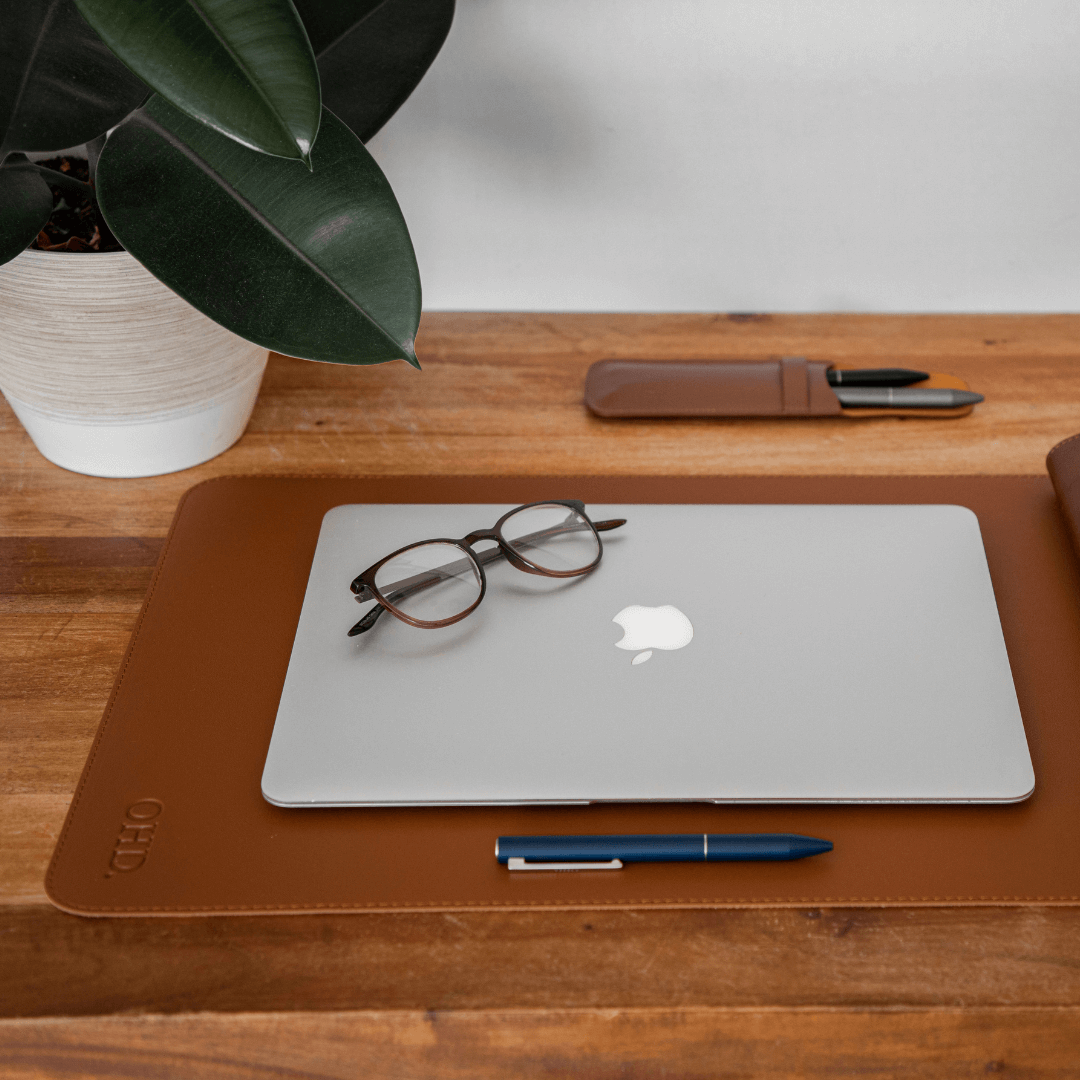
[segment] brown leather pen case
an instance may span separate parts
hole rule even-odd
[[[846,370],[852,366],[785,356],[777,360],[751,361],[684,360],[676,361],[606,360],[592,364],[586,376],[585,404],[593,413],[604,418],[655,417],[797,417],[841,416],[850,419],[886,416],[950,419],[971,413],[972,405],[949,409],[843,408],[828,382],[826,372],[831,369]],[[964,381],[946,374],[934,373],[918,387],[970,389]]]

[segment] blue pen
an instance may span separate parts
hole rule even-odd
[[[834,845],[827,840],[793,834],[712,834],[668,835],[646,834],[642,835],[518,836],[498,837],[495,849],[496,859],[511,870],[559,870],[620,869],[626,862],[689,862],[794,860],[831,851]]]

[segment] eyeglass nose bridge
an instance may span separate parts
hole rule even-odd
[[[482,575],[484,574],[484,564],[494,561],[500,553],[512,567],[527,573],[545,575],[543,571],[533,566],[518,553],[501,535],[495,528],[474,531],[459,541],[472,552]],[[485,540],[493,541],[497,546],[482,552],[473,551],[472,545]]]
[[[501,538],[495,529],[485,529],[472,532],[463,538],[461,542],[470,546],[475,543],[485,540],[492,540],[501,543]]]

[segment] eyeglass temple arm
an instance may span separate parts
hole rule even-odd
[[[402,580],[391,585],[392,591],[386,594],[388,599],[396,602],[455,575],[469,565],[469,560],[463,558],[452,563]],[[371,629],[386,609],[380,602],[364,615],[348,632],[348,636],[356,636]],[[494,549],[475,553],[478,564],[486,565],[504,556],[501,550],[497,545]],[[368,586],[362,584],[355,594],[357,602],[366,602],[375,599]]]
[[[394,584],[393,591],[387,594],[387,599],[395,602],[455,575],[452,571],[468,566],[468,560],[462,559],[455,563],[408,578]],[[386,609],[380,602],[365,614],[348,632],[348,636],[356,636],[372,628]],[[363,603],[375,598],[366,584],[355,591],[356,602]]]
[[[395,583],[390,587],[393,591],[386,594],[388,599],[395,602],[449,578],[454,576],[469,565],[469,560],[463,558],[452,563],[418,574]],[[348,632],[348,636],[356,636],[371,629],[386,609],[380,602],[365,614]],[[355,591],[356,601],[362,603],[375,599],[368,586],[362,584]],[[487,552],[477,553],[477,560],[485,564],[492,561]]]
[[[443,566],[431,569],[393,583],[387,587],[387,598],[395,600],[404,598],[459,573],[469,565],[470,560],[463,558]],[[354,582],[353,589],[357,602],[363,603],[375,598],[367,584]],[[477,560],[484,566],[502,553],[496,548],[493,556],[487,552],[476,553]]]
[[[391,586],[393,592],[386,597],[394,601],[403,599],[456,574],[468,565],[468,559],[461,559],[441,567],[402,580]],[[348,632],[348,636],[356,636],[372,628],[386,608],[380,603],[367,612]],[[474,552],[477,562],[483,567],[506,556],[499,544],[482,552]],[[557,526],[521,536],[516,542],[526,544],[551,537],[562,530]],[[626,524],[627,519],[609,519],[599,522],[592,522],[593,528],[598,532],[610,531]],[[362,583],[355,591],[357,602],[366,602],[374,598],[367,586]]]

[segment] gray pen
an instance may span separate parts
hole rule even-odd
[[[832,388],[843,407],[848,408],[951,408],[976,404],[984,400],[983,395],[965,390],[944,388],[892,387],[841,387]]]

